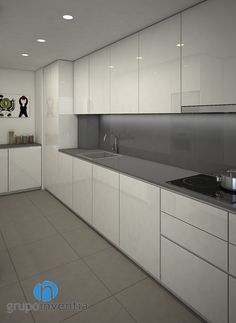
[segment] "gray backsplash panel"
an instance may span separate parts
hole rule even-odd
[[[114,135],[119,136],[119,141],[120,153],[136,157],[159,162],[199,172],[208,173],[214,172],[224,168],[236,167],[236,114],[194,114],[142,115],[112,115],[90,116],[78,116],[83,118],[79,122],[79,146],[82,148],[100,148],[108,150],[112,150],[112,145],[114,141]],[[107,138],[104,143],[104,134],[107,134]],[[96,139],[99,135],[99,141]]]
[[[120,145],[120,153],[172,165],[199,172],[208,173],[231,167],[236,167],[236,114],[171,114],[167,115],[104,115],[100,116],[100,147],[106,149],[110,150],[113,140],[111,133],[113,133],[119,137]],[[109,134],[108,139],[104,144],[103,137],[105,133]]]

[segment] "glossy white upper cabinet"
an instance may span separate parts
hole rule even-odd
[[[91,224],[92,222],[92,205],[93,201],[92,190],[92,164],[88,162],[82,160],[78,158],[73,158],[73,205],[72,209],[81,217],[87,222]]]
[[[120,248],[136,262],[157,278],[159,278],[160,270],[160,189],[154,186],[132,178],[120,174]]]
[[[1,149],[0,152],[0,193],[3,193],[8,192],[8,149]]]
[[[181,47],[178,47],[181,41],[180,30],[181,32],[180,18],[179,14],[164,21],[154,25],[144,30],[139,33],[139,112],[144,113],[177,113],[181,111],[180,95],[180,57]]]
[[[92,223],[94,227],[115,244],[119,246],[119,174],[115,172],[99,166],[94,165],[93,168],[93,221]]]
[[[59,71],[58,80],[58,88],[59,94],[58,109],[59,114],[73,114],[73,63],[68,61],[58,61],[58,67]]]
[[[138,113],[138,57],[138,34],[136,34],[111,45],[111,62],[110,66],[111,72],[111,113]]]
[[[183,54],[182,69],[182,105],[192,105],[231,104],[236,103],[236,93],[235,89],[236,79],[236,47],[235,38],[236,22],[235,18],[236,6],[236,0],[210,0],[203,3],[183,12],[182,17],[183,45],[182,50]]]
[[[89,56],[89,84],[90,102],[90,106],[89,113],[94,114],[110,113],[110,71],[111,70],[110,65],[110,47],[107,47],[94,53]]]
[[[9,191],[15,191],[41,187],[41,147],[28,147],[26,148],[21,148],[9,149]]]
[[[77,114],[87,114],[90,112],[89,91],[89,56],[86,56],[74,62],[74,113]]]

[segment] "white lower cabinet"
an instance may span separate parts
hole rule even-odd
[[[93,167],[91,163],[82,160],[77,158],[73,158],[73,206],[72,208],[74,211],[76,213],[89,223],[91,224],[92,222],[92,169]]]
[[[159,279],[160,251],[159,249],[160,245],[160,189],[157,187],[129,177],[128,176],[120,175],[120,248],[136,262],[153,275]]]
[[[235,323],[236,321],[236,287],[236,279],[232,278],[234,277],[229,277],[229,323]]]
[[[0,152],[0,193],[4,193],[8,192],[8,149],[1,149]]]
[[[115,172],[99,166],[94,165],[93,168],[93,221],[92,223],[94,227],[115,244],[119,246],[119,174]]]
[[[37,188],[41,187],[41,147],[28,147],[26,148],[13,148],[9,149],[9,191],[15,191],[33,188]]]
[[[63,153],[58,152],[58,167],[57,171],[58,177],[56,196],[65,204],[71,208],[72,208],[72,157]]]
[[[161,240],[161,279],[164,284],[178,296],[209,321],[213,323],[227,323],[227,297],[228,293],[227,286],[227,274],[221,271],[182,248],[168,240],[162,237]]]

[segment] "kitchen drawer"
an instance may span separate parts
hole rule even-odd
[[[235,245],[236,245],[236,214],[229,213],[229,242]]]
[[[162,189],[161,192],[161,210],[164,212],[174,216],[209,233],[228,241],[227,232],[227,212],[222,210],[197,201],[169,191]]]
[[[228,287],[228,279],[227,274],[218,269],[170,241],[162,237],[161,240],[161,279],[163,283],[179,297],[204,317],[211,323],[227,323],[227,312],[228,308],[227,303]]]
[[[235,246],[231,244],[229,244],[229,272],[236,277],[236,246]]]
[[[161,234],[201,257],[220,268],[227,271],[227,253],[228,247],[226,242],[218,238],[198,229],[171,216],[162,212],[161,215]]]
[[[236,321],[236,305],[235,307],[236,301],[236,279],[229,277],[229,323],[235,323]]]

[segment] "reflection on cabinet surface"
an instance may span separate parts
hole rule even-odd
[[[183,45],[182,50],[183,54],[182,69],[182,78],[183,82],[182,87],[182,105],[236,104],[236,93],[235,89],[236,79],[236,47],[235,38],[236,22],[235,18],[236,4],[235,0],[227,0],[223,1],[219,0],[210,0],[183,12],[182,17]]]
[[[111,113],[138,113],[138,48],[138,34],[136,34],[111,45],[111,66],[110,64],[111,72]]]
[[[129,177],[128,176],[120,175],[120,248],[135,261],[157,278],[159,278],[160,252],[160,195],[160,189],[157,187]]]
[[[92,222],[92,205],[93,201],[92,196],[92,164],[88,162],[82,160],[78,158],[73,158],[73,210],[86,221],[91,224]]]
[[[99,166],[94,165],[93,168],[93,226],[116,245],[119,245],[119,174],[115,172]]]
[[[139,112],[144,113],[161,113],[180,112],[180,52],[181,50],[178,44],[180,44],[180,15],[177,15],[148,28],[140,32],[139,37],[139,49],[140,47],[139,57]]]

